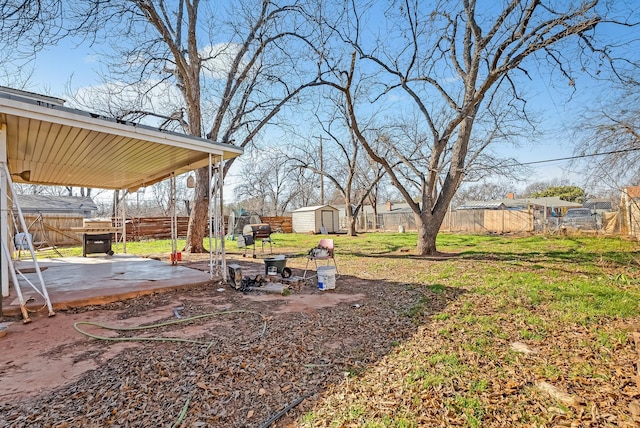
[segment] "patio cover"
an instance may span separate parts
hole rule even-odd
[[[20,183],[85,187],[107,189],[127,189],[131,191],[156,183],[174,174],[179,174],[209,165],[209,156],[215,162],[236,157],[243,153],[242,149],[229,144],[217,143],[210,140],[162,130],[143,125],[108,118],[92,113],[64,107],[64,100],[0,86],[0,162],[7,163],[13,182]],[[7,243],[7,201],[3,196],[0,200],[1,225],[0,238]],[[7,262],[0,254],[0,280],[4,293],[7,289]],[[6,183],[0,172],[0,195],[6,195]]]
[[[176,175],[208,165],[208,157],[211,153],[216,161],[236,157],[243,153],[241,148],[196,137],[160,130],[147,126],[103,117],[93,113],[63,107],[63,100],[0,87],[0,161],[5,160],[2,151],[6,149],[6,158],[14,183],[72,186],[108,189],[127,189],[131,191],[159,182],[175,173]]]

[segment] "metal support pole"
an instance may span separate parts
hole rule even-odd
[[[7,180],[4,169],[0,169],[0,226],[0,241],[7,243],[9,239],[8,203]],[[5,258],[4,253],[0,253],[0,306],[2,302],[2,297],[9,297],[8,271],[8,266],[11,262],[11,258]],[[6,152],[7,133],[6,124],[0,124],[0,162],[6,163],[7,159]]]
[[[220,232],[219,236],[220,242],[221,263],[222,275],[223,279],[226,283],[228,274],[226,266],[225,238],[224,221],[224,201],[223,197],[224,177],[223,157],[224,156],[220,155],[219,170],[219,188],[220,216],[219,220],[220,224]]]
[[[171,248],[172,250],[170,260],[172,265],[176,265],[178,260],[177,259],[177,226],[176,203],[176,179],[175,174],[172,173],[170,177],[170,195],[169,206],[171,230]]]
[[[210,153],[208,156],[208,208],[209,244],[209,267],[210,277],[212,280],[214,275],[213,262],[213,250],[212,227],[212,200],[213,196],[212,181],[212,156]]]

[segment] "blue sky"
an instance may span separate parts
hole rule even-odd
[[[532,82],[527,94],[529,98],[529,105],[541,114],[537,117],[541,122],[541,128],[545,130],[534,146],[525,141],[517,148],[494,148],[501,153],[514,158],[523,163],[570,157],[574,150],[573,135],[569,130],[574,124],[582,106],[598,102],[598,87],[584,79],[577,79],[575,94],[570,102],[565,102],[568,91],[562,90],[563,94],[558,93],[557,88],[552,88],[543,80]],[[48,48],[38,54],[33,64],[33,73],[25,89],[64,98],[69,87],[73,91],[79,88],[102,84],[98,71],[101,65],[95,52],[99,52],[104,46],[89,47],[85,45],[76,46],[71,40],[65,40],[57,46]],[[557,161],[532,165],[529,181],[546,181],[557,178],[566,179],[575,184],[581,184],[579,176],[572,172],[568,161]]]
[[[55,47],[51,47],[39,53],[34,63],[33,74],[25,89],[36,92],[67,99],[66,92],[70,86],[72,91],[82,87],[92,86],[101,84],[99,73],[96,72],[101,66],[92,50],[84,46],[77,47],[71,42],[64,42]],[[520,148],[497,149],[502,153],[513,157],[521,162],[532,162],[558,158],[570,157],[573,152],[573,146],[569,140],[557,141],[563,137],[556,134],[565,126],[572,122],[574,113],[571,109],[571,105],[567,105],[562,101],[562,97],[544,85],[539,85],[531,94],[530,102],[537,109],[544,110],[548,117],[542,118],[543,126],[548,129],[546,138],[537,141],[534,146],[524,142]],[[570,165],[568,161],[559,161],[531,166],[531,173],[530,181],[546,181],[557,178],[566,179],[573,182],[578,180],[577,176],[568,169]],[[227,192],[234,186],[229,185]]]

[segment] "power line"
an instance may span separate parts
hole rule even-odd
[[[640,150],[640,146],[639,148],[633,148],[617,150],[605,152],[579,155],[568,157],[558,158],[538,161],[526,162],[518,163],[510,165],[502,165],[508,167],[517,166],[530,165],[543,163],[547,163],[559,161],[572,160],[591,157],[609,155],[615,154],[626,153]]]

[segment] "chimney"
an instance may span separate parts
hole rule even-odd
[[[509,192],[508,194],[507,192],[506,198],[509,199],[514,199],[515,197],[514,193],[513,192]]]
[[[386,207],[387,211],[391,211],[392,209],[392,203],[391,201],[387,201],[386,203]]]

